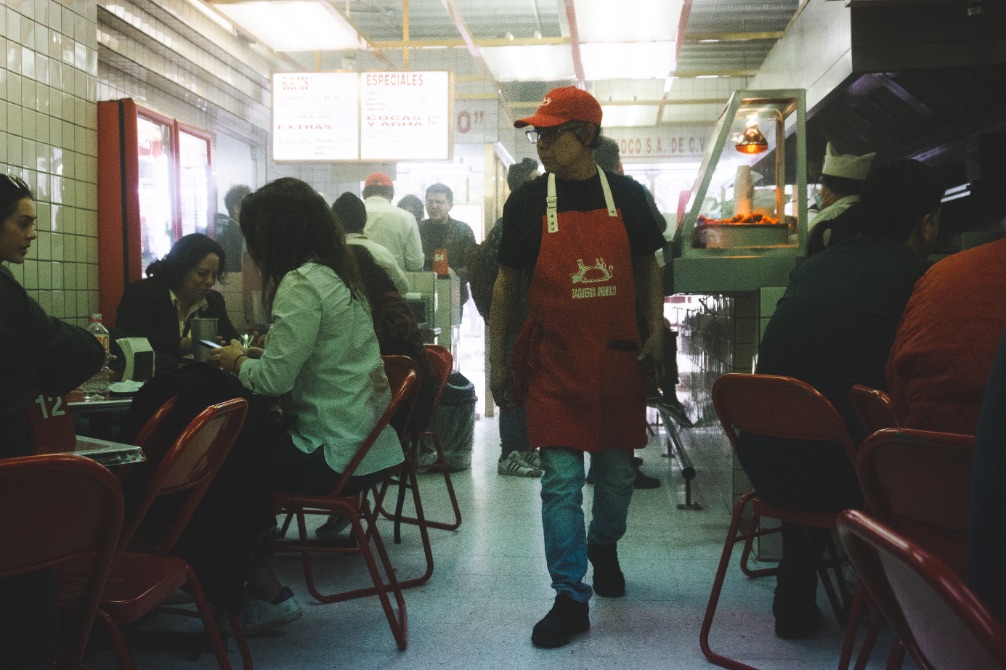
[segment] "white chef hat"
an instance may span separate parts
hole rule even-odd
[[[861,156],[837,154],[834,150],[832,143],[828,141],[822,170],[822,174],[831,176],[860,181],[864,181],[869,172],[877,152],[872,152]]]

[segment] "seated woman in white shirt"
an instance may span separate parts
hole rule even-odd
[[[243,199],[240,222],[249,253],[262,274],[264,303],[271,312],[272,323],[264,349],[242,347],[238,340],[211,352],[224,371],[236,373],[244,386],[257,394],[279,398],[284,420],[277,425],[265,426],[262,435],[272,489],[282,493],[322,494],[332,490],[351,459],[389,405],[391,396],[363,285],[343,232],[323,197],[303,181],[281,177]],[[248,591],[253,600],[243,613],[248,634],[296,619],[301,613],[292,592],[277,581],[265,560],[258,560],[248,575]],[[371,487],[403,462],[403,452],[396,431],[389,426],[382,432],[347,484],[346,494]]]
[[[246,387],[260,395],[280,397],[285,424],[267,449],[276,491],[317,494],[329,491],[390,402],[391,395],[362,282],[342,230],[324,199],[304,181],[281,177],[245,198],[239,218],[250,254],[262,273],[266,306],[271,310],[272,324],[265,349],[243,349],[237,341],[212,353],[220,359],[222,370],[235,372]],[[390,426],[382,433],[351,479],[360,491],[404,459],[396,432]]]

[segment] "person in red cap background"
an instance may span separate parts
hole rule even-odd
[[[363,231],[367,238],[385,247],[391,252],[400,268],[405,271],[419,271],[423,269],[424,257],[417,221],[411,213],[392,204],[394,189],[390,176],[384,173],[373,173],[366,178],[364,188],[362,192],[367,213],[367,221]]]
[[[625,595],[625,582],[617,557],[617,541],[623,536],[636,473],[632,451],[646,445],[644,360],[651,359],[658,372],[662,355],[662,282],[654,254],[665,243],[641,186],[629,177],[599,169],[591,155],[600,137],[602,110],[594,96],[573,86],[550,90],[534,115],[514,122],[517,128],[533,126],[527,133],[547,173],[516,188],[504,205],[502,238],[498,255],[500,270],[494,289],[490,318],[490,389],[503,408],[524,402],[531,447],[540,450],[542,514],[546,559],[556,597],[551,611],[533,627],[532,644],[545,648],[559,647],[590,627],[588,602],[593,593],[610,598]],[[511,366],[505,354],[505,327],[526,284],[529,315],[517,338]],[[591,453],[594,476],[592,519],[588,530],[583,514],[584,452]],[[583,582],[589,560],[593,567],[593,588]]]

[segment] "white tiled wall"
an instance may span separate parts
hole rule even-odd
[[[2,0],[0,12],[0,170],[21,176],[34,190],[38,212],[38,237],[24,265],[10,267],[15,276],[49,314],[85,326],[88,313],[98,310],[97,225],[97,100],[131,97],[144,106],[195,127],[226,132],[254,144],[266,145],[268,122],[268,74],[276,63],[233,40],[184,0],[158,0],[154,2],[114,2],[83,0]]]
[[[97,267],[96,176],[97,172],[96,95],[97,86],[96,3],[67,0],[5,0],[0,7],[0,163],[0,170],[21,176],[34,190],[38,214],[38,237],[24,265],[10,267],[13,273],[50,314],[84,326],[87,314],[97,309]]]

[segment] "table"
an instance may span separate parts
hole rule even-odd
[[[66,395],[67,407],[74,417],[86,419],[88,426],[86,432],[93,437],[107,439],[115,437],[117,433],[115,426],[116,422],[121,423],[132,402],[132,396],[111,396],[106,400],[84,400],[85,396],[78,388]]]

